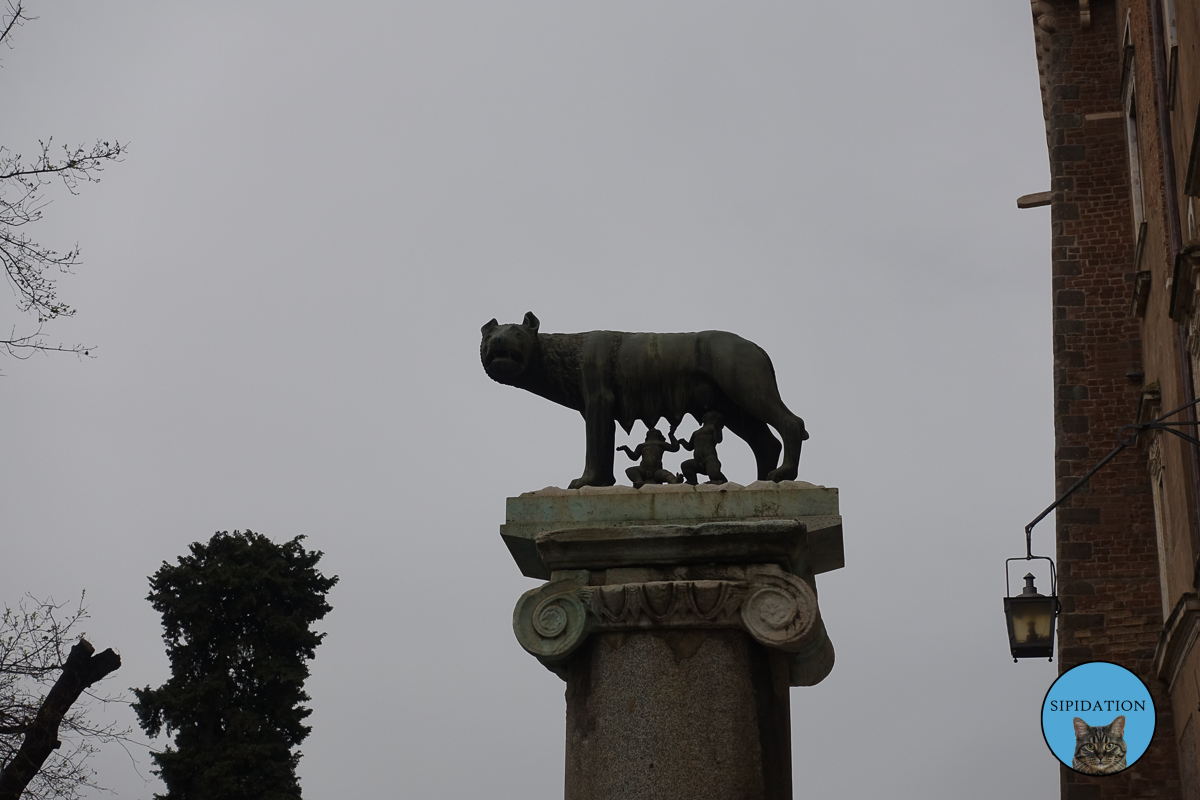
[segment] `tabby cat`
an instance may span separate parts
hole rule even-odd
[[[1076,736],[1076,745],[1072,768],[1081,773],[1097,775],[1113,774],[1126,768],[1126,746],[1123,736],[1125,721],[1124,715],[1119,715],[1107,726],[1090,726],[1083,720],[1077,717],[1073,719]]]

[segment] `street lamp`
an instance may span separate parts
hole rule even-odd
[[[1200,403],[1195,400],[1152,421],[1123,426],[1118,432],[1118,446],[1069,488],[1053,503],[1025,527],[1027,549],[1026,556],[1006,559],[1006,594],[1004,606],[1011,652],[1015,663],[1020,658],[1045,657],[1052,661],[1055,620],[1062,607],[1058,601],[1056,572],[1053,560],[1044,556],[1034,556],[1031,551],[1031,539],[1033,527],[1090,480],[1092,476],[1125,449],[1135,443],[1138,435],[1147,430],[1160,430],[1174,435],[1196,446],[1200,446],[1200,440],[1175,429],[1179,427],[1195,427],[1198,423],[1192,420],[1165,422],[1168,418]],[[1025,575],[1025,587],[1020,595],[1012,596],[1009,584],[1008,563],[1020,560],[1047,560],[1050,565],[1050,592],[1049,596],[1038,593],[1031,572]]]
[[[1025,587],[1020,595],[1004,597],[1004,605],[1011,653],[1015,662],[1020,658],[1038,658],[1045,657],[1052,661],[1055,620],[1059,609],[1053,563],[1049,558],[1044,558],[1051,563],[1051,594],[1047,596],[1038,593],[1034,583],[1035,579],[1032,573],[1024,575]],[[1006,566],[1009,561],[1026,559],[1007,559]],[[1031,556],[1030,560],[1043,558]]]
[[[1026,556],[1006,559],[1006,594],[1004,605],[1011,654],[1015,663],[1020,658],[1046,658],[1053,661],[1054,630],[1056,618],[1060,608],[1057,593],[1056,569],[1052,558],[1032,555],[1031,542],[1033,527],[1096,471],[1094,469],[1026,527]],[[1025,561],[1042,560],[1049,562],[1050,574],[1050,595],[1042,595],[1036,590],[1034,574],[1028,573],[1024,576],[1025,586],[1020,595],[1012,596],[1010,587],[1009,563],[1021,560]]]

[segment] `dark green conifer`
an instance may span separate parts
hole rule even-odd
[[[312,712],[302,704],[310,698],[302,689],[315,648],[325,636],[310,629],[332,609],[324,598],[338,578],[326,578],[315,568],[323,553],[303,550],[301,536],[280,545],[257,533],[217,533],[207,544],[195,543],[177,565],[164,564],[151,578],[150,602],[161,614],[172,677],[160,688],[135,689],[135,710],[142,728],[153,737],[164,729],[175,736],[175,747],[151,754],[168,792],[160,800],[298,800],[301,794],[295,768],[301,754],[295,749],[311,730],[302,721]]]

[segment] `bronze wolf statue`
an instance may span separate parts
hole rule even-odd
[[[499,383],[522,388],[583,414],[586,426],[586,457],[583,475],[569,483],[571,488],[614,485],[615,420],[629,433],[637,420],[652,428],[663,417],[675,428],[688,413],[699,421],[708,410],[720,412],[727,428],[748,443],[756,457],[758,480],[795,480],[803,441],[809,437],[803,422],[782,403],[771,359],[759,346],[735,334],[719,331],[688,333],[638,333],[603,331],[567,334],[539,334],[539,320],[529,312],[520,324],[499,324],[494,318],[482,327],[481,359],[487,375]],[[783,448],[767,426],[773,426],[783,439]]]

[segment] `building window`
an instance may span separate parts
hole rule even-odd
[[[1175,6],[1175,0],[1162,0],[1162,9],[1164,36],[1169,79],[1168,86],[1169,107],[1174,108],[1175,102],[1178,66],[1177,61],[1178,51]]]
[[[1200,104],[1198,104],[1196,118],[1192,128],[1190,149],[1188,165],[1184,183],[1184,193],[1190,197],[1200,197],[1200,134]]]
[[[1187,349],[1191,360],[1192,378],[1194,396],[1200,397],[1200,310],[1195,304],[1199,298],[1193,298],[1193,314],[1189,324],[1187,340]]]
[[[1159,568],[1160,572],[1159,579],[1162,606],[1164,619],[1168,616],[1171,610],[1167,574],[1168,565],[1170,561],[1169,543],[1171,530],[1168,506],[1165,501],[1164,480],[1164,470],[1162,461],[1161,434],[1156,432],[1150,445],[1148,457],[1154,510]]]
[[[1139,263],[1143,243],[1145,226],[1145,215],[1138,138],[1138,121],[1136,97],[1136,81],[1132,68],[1126,81],[1124,107],[1128,149],[1130,178],[1134,228],[1137,243],[1135,264]]]

